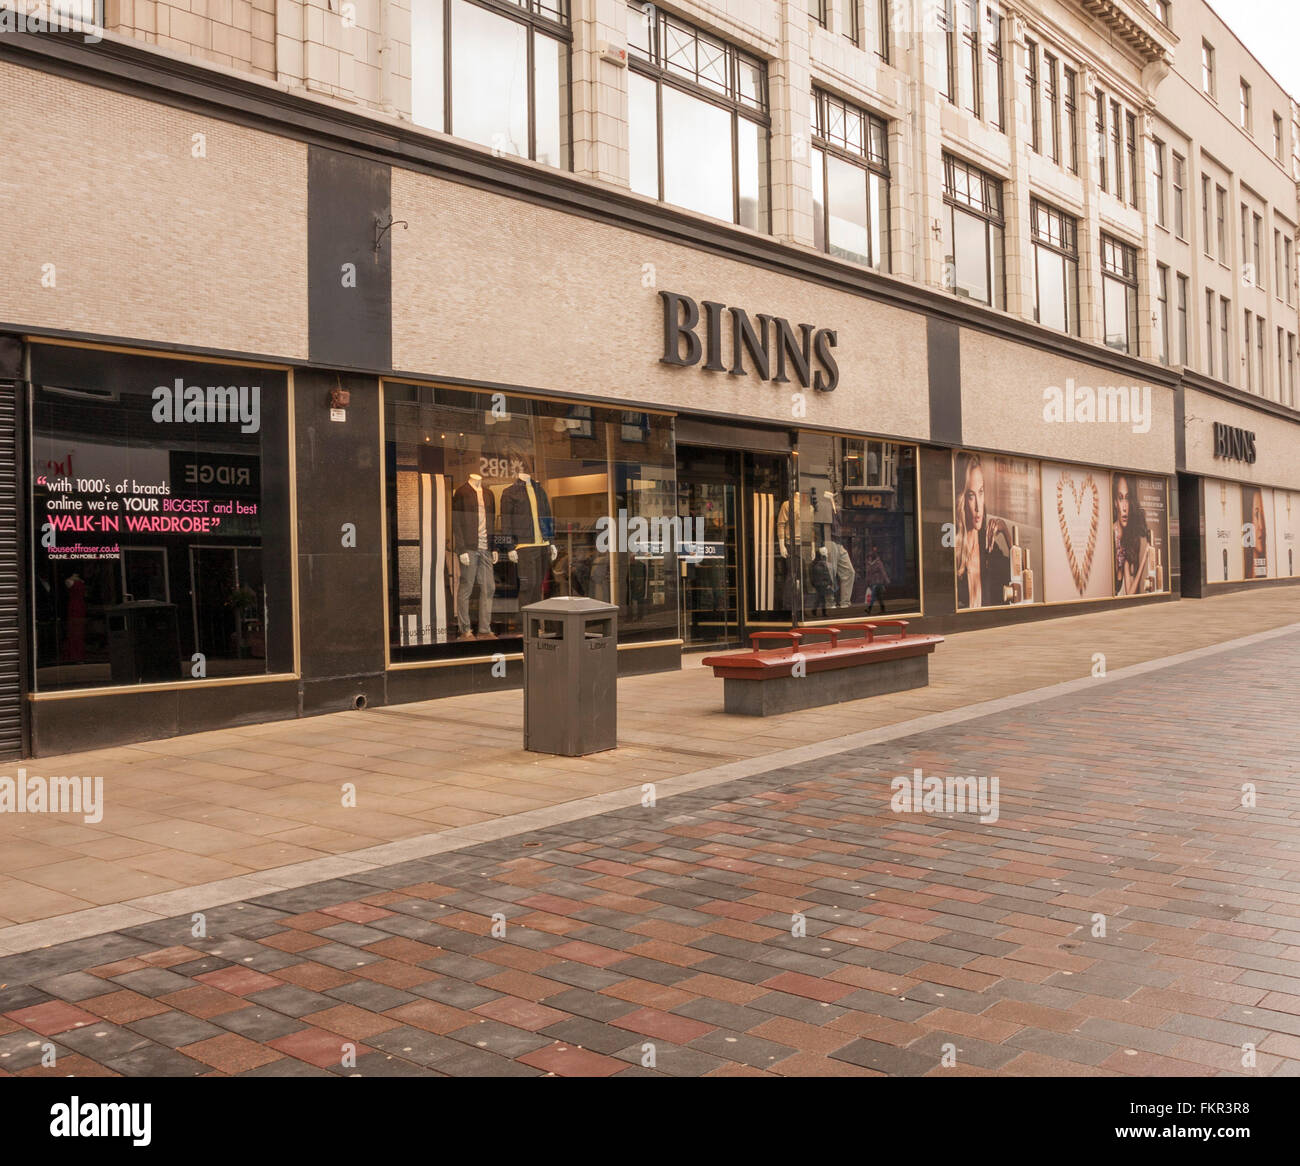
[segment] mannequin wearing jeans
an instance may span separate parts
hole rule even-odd
[[[460,639],[496,639],[491,630],[492,605],[495,588],[494,566],[498,557],[496,552],[489,549],[496,522],[494,495],[484,486],[481,474],[473,473],[466,482],[452,494],[452,523],[453,549],[460,561],[460,571],[456,599],[456,610]],[[477,584],[479,594],[478,636],[473,635],[470,620],[470,604],[472,593]]]
[[[527,473],[521,471],[502,495],[501,508],[503,535],[507,538],[510,548],[507,556],[518,568],[520,610],[541,599],[544,582],[550,566],[558,556],[558,549],[551,541],[554,523],[549,499],[544,489]]]

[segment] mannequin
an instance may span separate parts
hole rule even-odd
[[[792,618],[799,618],[802,606],[802,573],[806,565],[791,557],[796,541],[808,516],[804,496],[796,491],[792,505],[788,499],[782,503],[777,520],[777,538],[778,554],[785,567],[782,595],[783,605],[792,612]]]
[[[836,580],[838,591],[838,606],[845,607],[851,605],[856,573],[849,555],[842,543],[841,521],[836,496],[833,492],[827,491],[819,495],[815,486],[811,491],[811,501],[814,512],[814,539],[826,551],[829,568]],[[831,592],[831,606],[835,606],[836,594]]]
[[[460,638],[464,640],[496,639],[491,630],[492,605],[495,588],[494,567],[498,560],[497,551],[490,549],[496,523],[496,505],[494,495],[484,484],[481,474],[474,472],[452,495],[452,528],[453,550],[457,555],[461,566],[456,594],[456,612]],[[470,599],[476,584],[479,591],[478,635],[473,634],[470,619]]]
[[[549,498],[542,486],[533,479],[529,471],[519,470],[515,481],[504,491],[501,501],[502,532],[509,546],[508,559],[518,567],[520,609],[541,599],[547,572],[558,556],[558,549],[551,540],[555,527]]]

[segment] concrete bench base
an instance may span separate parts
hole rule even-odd
[[[763,679],[724,678],[724,705],[726,713],[753,716],[767,716],[927,686],[929,653],[917,655],[877,661],[865,666],[808,672],[806,676],[771,677]]]

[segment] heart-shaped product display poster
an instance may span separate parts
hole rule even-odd
[[[1070,473],[1062,472],[1057,482],[1056,499],[1058,519],[1069,568],[1078,594],[1085,595],[1090,577],[1097,543],[1100,517],[1100,492],[1090,472],[1077,487]],[[1086,540],[1086,546],[1080,558],[1078,549]],[[1091,493],[1091,507],[1087,508],[1087,498]],[[1066,497],[1067,484],[1071,497],[1068,503]]]

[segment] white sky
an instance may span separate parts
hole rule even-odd
[[[1293,0],[1209,0],[1210,5],[1251,52],[1288,92],[1294,99],[1300,99],[1300,4]],[[1177,7],[1175,3],[1174,18],[1176,31]]]

